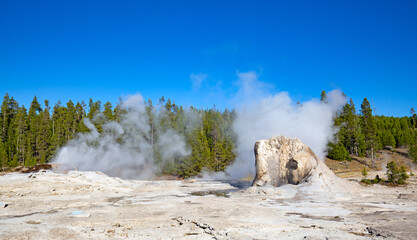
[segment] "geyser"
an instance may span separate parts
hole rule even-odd
[[[234,98],[236,114],[236,118],[233,124],[233,130],[237,136],[236,149],[237,157],[233,165],[229,166],[226,170],[226,174],[222,176],[217,175],[211,178],[219,178],[240,179],[255,175],[255,170],[253,158],[253,144],[260,139],[265,139],[280,135],[299,139],[306,144],[312,149],[319,159],[324,159],[328,141],[335,141],[334,137],[338,130],[333,124],[333,120],[337,112],[346,102],[346,98],[342,92],[338,90],[334,90],[327,93],[327,101],[322,102],[318,99],[313,99],[297,104],[292,100],[288,92],[276,92],[273,87],[263,82],[258,80],[258,75],[254,72],[247,72],[245,73],[238,73],[238,79],[236,83],[239,88],[237,93]]]
[[[277,187],[286,184],[298,184],[305,181],[309,177],[312,170],[316,168],[320,160],[309,147],[296,138],[288,138],[284,136],[279,136],[264,140],[260,140],[255,143],[255,149],[254,147],[256,166],[256,175],[252,185],[255,186],[260,186],[271,185]]]
[[[159,161],[166,162],[177,157],[187,156],[190,152],[186,145],[184,137],[171,129],[150,129],[150,121],[144,101],[141,95],[137,94],[127,98],[122,102],[121,107],[125,112],[121,117],[121,122],[111,121],[106,122],[102,127],[103,131],[100,133],[89,119],[84,119],[85,124],[91,132],[81,133],[60,150],[54,160],[57,163],[66,168],[82,170],[91,170],[100,171],[113,176],[131,179],[149,179],[153,177],[159,166],[155,162],[154,149],[159,149]],[[160,118],[165,117],[165,112],[155,110],[155,117]],[[188,125],[190,128],[194,126],[191,122],[193,118],[192,114],[187,114],[187,118],[191,119]],[[159,138],[154,140],[154,135],[157,130]],[[152,121],[158,121],[157,118]],[[157,125],[157,122],[152,124]]]
[[[279,136],[268,139],[257,141],[255,145],[256,167],[256,176],[252,184],[256,190],[256,187],[271,186],[278,187],[287,184],[293,184],[299,190],[307,194],[320,193],[317,196],[337,197],[346,198],[353,192],[358,191],[358,186],[338,177],[324,164],[322,160],[318,158],[311,148],[296,138],[290,138],[283,136]]]

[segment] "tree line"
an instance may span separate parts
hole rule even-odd
[[[345,105],[341,109],[334,120],[334,124],[339,129],[336,135],[337,143],[329,143],[328,157],[337,160],[349,160],[351,156],[367,157],[373,160],[376,158],[376,152],[386,147],[398,148],[399,147],[409,147],[409,152],[415,163],[417,160],[417,133],[416,129],[417,123],[417,116],[413,108],[410,109],[410,116],[398,117],[393,117],[373,115],[371,105],[366,97],[361,103],[359,112],[358,112],[352,99]],[[321,95],[321,101],[326,101],[326,93],[323,91]]]
[[[85,124],[84,118],[90,119],[98,131],[102,132],[102,125],[108,121],[120,122],[124,113],[129,110],[123,108],[122,102],[113,107],[111,103],[107,101],[104,105],[99,101],[94,101],[90,99],[88,105],[81,101],[74,104],[71,100],[64,105],[59,101],[51,108],[49,101],[45,99],[43,107],[38,101],[35,95],[28,110],[6,93],[1,106],[0,118],[0,162],[2,170],[19,166],[29,167],[51,161],[60,147],[64,146],[69,140],[76,138],[77,134],[90,131]],[[157,141],[160,132],[170,129],[183,136],[191,153],[185,157],[177,158],[164,162],[160,161],[162,152],[154,144],[154,161],[160,165],[161,174],[172,175],[180,177],[187,177],[199,174],[202,170],[211,171],[222,171],[235,160],[234,145],[236,139],[231,128],[235,115],[234,111],[225,110],[221,112],[214,107],[206,110],[191,107],[190,111],[200,118],[197,125],[191,129],[185,125],[189,124],[185,119],[186,111],[182,106],[178,106],[169,99],[162,97],[155,106],[150,99],[144,103],[151,133],[148,140],[153,143]],[[156,108],[163,112],[163,116],[157,116]]]
[[[107,121],[113,121],[120,122],[127,109],[123,109],[121,102],[114,107],[110,102],[103,103],[90,99],[88,103],[68,101],[65,105],[59,101],[52,107],[47,99],[42,106],[34,96],[28,110],[6,93],[1,104],[0,115],[0,162],[2,170],[19,166],[31,166],[51,161],[59,148],[63,146],[70,140],[76,138],[77,134],[90,131],[85,124],[84,119],[88,118],[93,122],[98,131],[102,132],[102,125]],[[187,146],[190,150],[190,154],[185,157],[179,157],[167,162],[159,161],[161,152],[155,145],[154,150],[154,161],[160,165],[161,174],[172,175],[180,177],[189,177],[199,174],[202,170],[213,171],[222,171],[235,160],[235,145],[238,137],[233,133],[232,125],[236,116],[235,112],[227,109],[220,111],[214,107],[210,109],[197,109],[192,107],[188,110],[163,97],[154,105],[150,99],[144,103],[151,133],[148,142],[156,142],[162,130],[171,129],[184,137]],[[329,143],[328,157],[337,160],[345,160],[353,156],[367,157],[374,159],[377,151],[387,146],[398,147],[409,147],[409,153],[417,161],[417,134],[415,130],[417,123],[417,116],[413,108],[410,111],[410,116],[398,117],[374,116],[369,102],[365,97],[358,112],[352,99],[341,108],[334,120],[334,125],[339,129],[337,135],[338,143]],[[200,117],[197,125],[190,130],[186,118],[187,110]],[[327,102],[326,94],[323,90],[320,101]],[[162,116],[157,116],[155,109],[165,112]]]

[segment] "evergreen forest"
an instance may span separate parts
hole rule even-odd
[[[90,99],[88,103],[80,102],[75,103],[70,100],[64,105],[59,101],[52,106],[46,99],[42,106],[35,96],[28,109],[6,93],[1,104],[0,121],[0,158],[1,170],[5,170],[19,166],[29,167],[51,161],[59,149],[72,139],[77,138],[77,134],[90,131],[83,120],[87,118],[91,120],[99,132],[103,131],[101,127],[106,121],[120,121],[123,114],[128,110],[123,108],[121,103],[114,106],[109,102],[104,103]],[[187,110],[171,101],[162,97],[155,106],[150,99],[144,103],[152,135],[148,140],[154,142],[158,137],[158,131],[162,129],[171,129],[185,138],[186,145],[190,150],[189,156],[174,159],[161,165],[160,174],[186,178],[198,174],[202,171],[222,171],[235,160],[235,148],[237,137],[233,132],[232,125],[236,116],[235,112],[227,109],[220,111],[214,107],[209,109],[197,109],[190,106],[190,110],[200,117],[199,124],[190,131],[187,130],[187,123],[184,119]],[[387,146],[396,147],[409,147],[409,154],[416,162],[417,158],[417,134],[415,130],[417,123],[417,115],[412,107],[410,111],[410,116],[398,117],[378,116],[374,115],[369,102],[365,97],[358,112],[352,99],[340,110],[334,120],[334,124],[339,130],[335,137],[338,139],[337,143],[328,143],[328,157],[337,160],[348,160],[352,156],[368,157],[374,160],[377,151]],[[156,107],[165,113],[163,118],[157,117],[154,110]],[[326,94],[323,90],[320,101],[326,102]],[[158,156],[158,149],[154,149],[156,159]]]

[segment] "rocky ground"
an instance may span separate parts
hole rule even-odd
[[[72,171],[66,174],[55,173],[47,169],[36,173],[10,173],[0,177],[0,239],[415,239],[417,232],[415,225],[417,221],[417,180],[415,176],[409,178],[409,184],[403,187],[390,187],[378,185],[362,186],[357,183],[360,177],[351,176],[349,180],[342,180],[335,185],[318,179],[297,186],[287,185],[277,188],[249,188],[250,182],[230,181],[181,180],[171,181],[137,181],[112,178],[98,172],[84,172]]]

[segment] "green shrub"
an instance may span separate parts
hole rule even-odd
[[[362,174],[362,175],[365,179],[367,176],[367,171],[366,167],[364,167],[361,174]]]
[[[403,166],[398,167],[394,161],[392,161],[387,164],[387,169],[386,173],[388,177],[388,182],[396,184],[405,184],[406,181],[409,177],[406,172],[406,168]]]
[[[348,151],[345,148],[341,143],[337,143],[339,144],[329,144],[330,151],[329,149],[328,153],[328,157],[331,159],[336,160],[343,160],[350,159]]]
[[[361,182],[367,184],[372,184],[371,180],[369,179],[362,179]]]
[[[373,178],[372,183],[376,184],[377,183],[383,182],[383,178],[382,180],[379,176],[380,175],[376,175],[374,179]]]
[[[382,179],[378,176],[380,175],[376,175],[374,179],[367,179],[365,178],[361,180],[362,183],[369,184],[375,184],[379,183],[384,182],[384,179]]]

